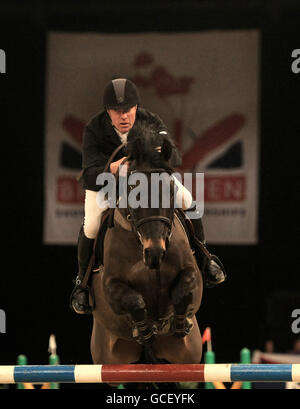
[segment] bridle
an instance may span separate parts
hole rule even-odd
[[[166,239],[166,249],[168,245],[172,235],[172,228],[174,217],[174,182],[171,178],[171,183],[170,206],[169,210],[170,212],[170,217],[163,216],[159,215],[154,215],[137,219],[134,214],[134,209],[127,203],[127,219],[132,225],[134,231],[142,245],[142,237],[139,228],[145,224],[153,222],[158,221],[167,225],[168,231]],[[156,169],[141,169],[135,170],[130,172],[129,175],[133,174],[137,172],[145,174],[160,173],[166,173],[170,174],[169,170],[158,168]],[[133,186],[129,186],[129,190],[133,188]]]

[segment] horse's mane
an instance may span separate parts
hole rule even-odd
[[[173,146],[166,132],[160,133],[160,131],[155,124],[148,121],[141,121],[132,128],[128,136],[126,150],[126,154],[132,162],[134,161],[137,167],[143,166],[149,168],[160,168],[172,172],[173,170],[169,162],[170,158],[172,154]],[[161,153],[156,148],[161,147]]]

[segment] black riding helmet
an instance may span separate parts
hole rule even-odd
[[[118,78],[111,81],[107,84],[104,91],[103,102],[105,109],[124,110],[130,109],[132,107],[140,104],[140,97],[137,88],[133,82],[127,79],[122,78]]]

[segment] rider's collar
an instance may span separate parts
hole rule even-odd
[[[122,143],[126,143],[127,141],[128,132],[124,133],[121,133],[114,125],[113,127],[114,129],[119,136],[121,140]]]

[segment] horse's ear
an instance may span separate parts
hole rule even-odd
[[[168,161],[171,157],[173,148],[171,142],[169,140],[165,139],[164,140],[161,147],[161,152],[165,160]]]

